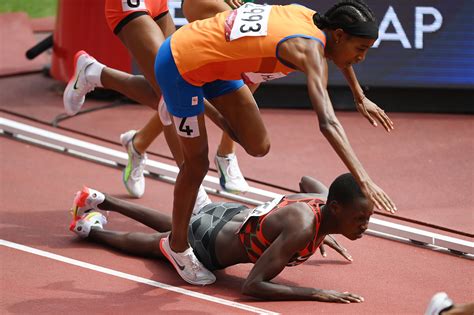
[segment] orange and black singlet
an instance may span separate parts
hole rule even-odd
[[[294,200],[284,197],[279,200],[276,200],[273,205],[264,205],[256,208],[252,211],[244,222],[238,233],[241,241],[251,262],[255,263],[265,250],[270,246],[271,242],[266,239],[263,233],[263,227],[266,217],[272,212],[278,209],[293,203],[302,202],[310,206],[312,210],[316,220],[314,228],[315,229],[313,239],[309,242],[305,248],[295,253],[286,266],[294,266],[302,263],[308,259],[319,247],[321,242],[316,243],[322,216],[320,208],[326,202],[320,199],[314,198],[295,199]]]

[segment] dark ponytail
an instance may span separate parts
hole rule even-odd
[[[330,28],[329,27],[330,24],[328,18],[324,15],[322,15],[318,12],[316,12],[313,16],[313,21],[316,26],[320,29]]]
[[[321,29],[334,29],[341,28],[347,33],[356,36],[376,39],[378,35],[378,28],[374,14],[364,1],[360,0],[344,0],[337,3],[332,7],[323,15],[317,12],[313,16],[313,21],[316,26]]]

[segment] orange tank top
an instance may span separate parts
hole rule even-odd
[[[236,10],[219,13],[215,17],[198,21],[185,25],[172,35],[171,42],[172,53],[179,72],[185,80],[191,84],[198,86],[217,80],[234,80],[243,79],[250,83],[257,83],[284,76],[296,70],[284,64],[278,59],[277,50],[279,44],[292,37],[302,37],[314,39],[320,42],[324,47],[326,43],[326,36],[314,23],[312,17],[316,12],[300,5],[272,6],[257,6],[250,3],[251,7],[242,7]],[[247,36],[256,28],[265,28],[265,34],[253,36]],[[231,31],[237,31],[239,37],[235,39],[230,39]],[[264,11],[265,16],[259,20],[258,14],[251,13]]]

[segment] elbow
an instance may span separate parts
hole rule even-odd
[[[195,182],[195,181],[201,183],[203,179],[207,173],[210,165],[209,160],[206,155],[203,157],[198,157],[191,161],[184,161],[180,167],[180,171],[187,175],[188,181]]]
[[[258,287],[258,283],[254,282],[245,281],[241,289],[241,293],[246,296],[257,297],[258,297],[258,293],[259,291]]]
[[[332,118],[325,118],[319,122],[319,126],[320,132],[326,136],[327,135],[331,133],[337,125],[337,120],[336,120]]]

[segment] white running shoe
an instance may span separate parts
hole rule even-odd
[[[74,73],[67,85],[63,95],[63,101],[65,110],[67,114],[71,116],[76,114],[80,110],[84,103],[86,94],[94,89],[96,85],[87,81],[85,73],[86,68],[95,62],[97,62],[96,59],[89,55],[84,51],[80,51],[76,53],[74,60]]]
[[[453,306],[453,302],[448,296],[445,292],[437,292],[432,298],[425,312],[425,315],[439,315],[441,312],[446,310],[452,306]]]
[[[212,202],[207,193],[202,185],[200,185],[198,192],[198,193],[195,204],[193,210],[192,214],[194,215],[198,213],[203,207],[211,203],[213,203]]]
[[[105,199],[105,195],[98,191],[84,186],[81,191],[76,192],[72,207],[73,220],[77,220],[81,218],[84,213],[92,210],[100,212],[101,210],[97,206],[102,203]]]
[[[146,153],[142,155],[136,151],[133,145],[133,139],[137,131],[135,130],[131,130],[124,133],[120,135],[120,140],[123,146],[127,149],[128,157],[128,162],[126,167],[123,172],[123,182],[127,190],[131,196],[138,198],[142,197],[145,191],[145,187],[144,168],[146,163],[147,157]]]
[[[103,229],[103,225],[107,224],[107,219],[102,213],[96,212],[87,212],[78,218],[74,218],[71,224],[69,229],[83,239],[88,237],[92,227],[96,227],[102,229]]]
[[[214,283],[216,279],[215,275],[204,267],[200,261],[195,256],[192,248],[190,247],[185,251],[181,253],[176,253],[170,248],[169,241],[169,236],[161,239],[160,244],[160,248],[165,257],[169,260],[183,280],[191,284],[196,285],[206,285]]]
[[[234,152],[223,157],[216,155],[214,160],[218,173],[221,187],[225,190],[229,192],[236,193],[244,193],[249,190],[249,186],[241,172],[238,164],[237,157]]]

